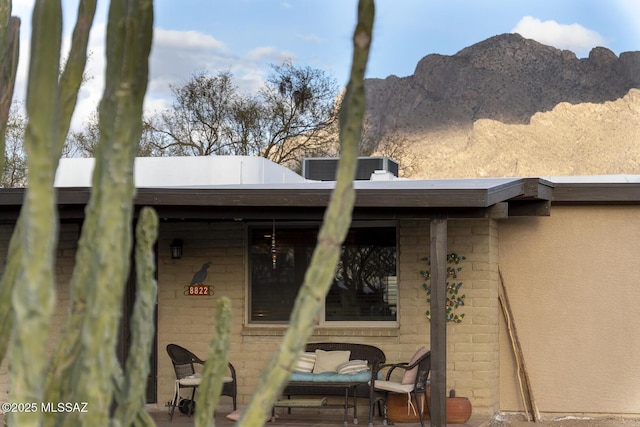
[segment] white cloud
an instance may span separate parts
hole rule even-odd
[[[188,80],[194,73],[203,71],[214,74],[220,71],[228,71],[232,73],[237,84],[243,91],[254,92],[264,82],[264,63],[279,63],[286,58],[290,58],[293,54],[270,47],[256,47],[241,57],[231,52],[226,45],[207,34],[194,31],[171,31],[156,29],[154,33],[154,39],[150,65],[150,79],[145,110],[149,112],[156,111],[170,104],[172,97],[170,85],[180,85]]]
[[[312,33],[311,34],[307,34],[297,33],[299,34],[295,34],[295,37],[300,40],[316,44],[321,44],[325,43],[325,40],[321,37],[317,35]]]
[[[263,46],[261,47],[257,47],[247,52],[246,58],[252,61],[263,61],[279,63],[285,60],[294,59],[295,55],[291,52],[283,51],[271,46]]]
[[[30,16],[34,5],[36,0],[12,0],[12,16],[28,17]]]
[[[157,95],[161,92],[166,95],[170,94],[169,84],[179,84],[187,80],[196,70],[212,70],[228,67],[228,63],[233,60],[226,45],[207,34],[195,31],[179,31],[155,29],[150,62],[150,80],[149,89]]]
[[[552,20],[544,21],[528,16],[524,16],[511,31],[514,33],[518,33],[524,37],[532,39],[544,44],[553,46],[560,49],[567,49],[573,51],[579,57],[586,56],[593,47],[600,46],[606,46],[606,41],[600,34],[595,31],[586,28],[576,23],[572,24],[561,24]]]
[[[210,35],[196,31],[187,31],[167,30],[155,27],[153,40],[154,46],[158,45],[163,47],[196,50],[203,49],[210,50],[228,51],[227,46],[222,42],[217,40]]]
[[[144,101],[144,112],[157,112],[162,111],[168,109],[171,105],[171,100],[164,98],[151,98],[147,96]]]

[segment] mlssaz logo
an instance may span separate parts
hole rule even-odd
[[[69,412],[88,413],[88,402],[43,402],[41,405],[41,412]]]

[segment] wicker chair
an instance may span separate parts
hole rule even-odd
[[[383,415],[384,419],[383,424],[387,425],[387,404],[389,392],[400,393],[407,393],[408,406],[413,408],[418,415],[422,427],[424,427],[423,418],[423,411],[418,399],[418,393],[424,394],[424,400],[429,410],[429,402],[427,398],[427,385],[431,362],[430,357],[430,352],[424,346],[415,353],[410,362],[380,365],[372,375],[370,391],[370,420],[369,427],[373,427],[374,408],[376,403],[383,401],[384,403]],[[391,380],[392,374],[395,369],[403,370],[404,372],[401,380],[397,381]],[[376,380],[383,369],[388,369],[384,380]],[[410,401],[412,396],[414,402]]]
[[[195,397],[196,391],[201,381],[200,375],[196,371],[194,364],[204,365],[205,362],[188,350],[176,344],[169,344],[167,347],[167,352],[172,362],[176,377],[175,390],[173,398],[171,402],[170,417],[172,421],[175,410],[180,400],[179,390],[185,388],[189,388],[192,390],[190,399],[188,403],[187,414],[192,415],[195,404]],[[228,367],[230,372],[230,376],[224,378],[223,388],[221,395],[231,397],[233,402],[233,410],[237,410],[237,381],[235,368],[229,362]]]

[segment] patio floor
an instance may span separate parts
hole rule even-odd
[[[343,415],[316,413],[318,414],[291,414],[281,415],[277,417],[275,422],[271,422],[264,424],[268,427],[338,427],[343,427]],[[167,412],[154,409],[149,411],[157,426],[160,427],[185,427],[194,425],[194,418],[184,415],[177,410],[172,421],[169,420],[169,416]],[[481,427],[488,424],[488,417],[472,417],[467,423],[461,424],[448,424],[449,427]],[[216,413],[216,426],[225,427],[230,427],[236,424],[232,421],[226,418],[226,412]],[[420,423],[399,423],[395,425],[405,427],[420,427]],[[366,427],[368,415],[366,418],[359,418],[358,426]],[[374,427],[382,427],[382,421],[378,416],[374,421]],[[4,414],[0,414],[0,425],[4,425]],[[425,427],[430,425],[428,420],[425,420]],[[354,426],[349,418],[349,427]]]
[[[269,422],[264,425],[267,427],[325,427],[329,426],[336,427],[343,427],[343,416],[336,414],[324,414],[320,411],[317,413],[312,413],[302,414],[298,413],[278,415],[275,422]],[[170,421],[168,413],[164,411],[149,411],[158,427],[184,427],[194,425],[193,417],[189,417],[176,410],[173,421]],[[489,417],[482,417],[474,416],[467,423],[461,424],[447,424],[451,427],[481,427],[488,424]],[[215,426],[228,427],[234,426],[235,422],[226,418],[226,412],[216,413]],[[368,414],[359,416],[359,422],[357,426],[367,427],[368,421]],[[398,423],[395,425],[405,427],[420,427],[420,422],[415,423]],[[381,417],[376,417],[374,421],[374,427],[379,427],[383,426]],[[349,427],[353,427],[351,416],[349,419]],[[425,427],[429,426],[429,420],[425,420]]]

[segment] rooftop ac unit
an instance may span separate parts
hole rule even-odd
[[[327,181],[335,181],[338,159],[326,157],[324,158],[305,158],[303,161],[303,166],[302,170],[304,178],[312,180]],[[377,170],[387,171],[397,177],[399,168],[398,163],[392,159],[385,157],[359,157],[357,160],[356,180],[369,180],[372,174]]]

